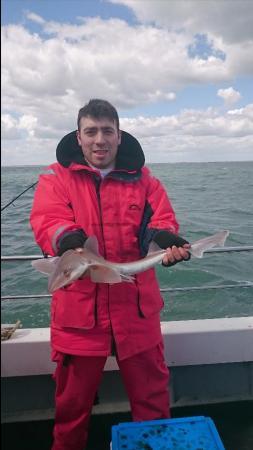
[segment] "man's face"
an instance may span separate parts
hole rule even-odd
[[[115,160],[118,148],[121,141],[121,136],[120,132],[117,128],[116,122],[106,118],[96,119],[89,116],[87,117],[82,117],[80,121],[79,130],[77,133],[77,139],[86,160],[89,163],[93,166],[101,169],[109,167]]]

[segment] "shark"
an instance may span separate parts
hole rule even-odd
[[[38,260],[32,261],[32,267],[48,276],[48,290],[51,293],[72,283],[76,280],[82,277],[89,276],[92,282],[113,284],[123,282],[134,282],[134,275],[147,270],[162,262],[163,258],[166,254],[166,250],[162,249],[152,240],[150,244],[148,254],[143,258],[136,261],[123,263],[112,262],[105,259],[99,254],[97,236],[90,236],[86,241],[82,249],[75,250],[71,249],[64,252],[62,256],[51,257]],[[197,258],[202,258],[205,251],[217,246],[224,246],[226,239],[229,234],[229,230],[224,230],[212,235],[193,242],[188,250],[190,254]]]

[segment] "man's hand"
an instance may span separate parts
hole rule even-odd
[[[82,248],[87,238],[87,237],[83,230],[79,229],[80,230],[76,230],[68,232],[62,236],[57,244],[59,249],[58,252],[58,256],[62,256],[65,251],[72,249]]]
[[[190,249],[191,245],[189,244],[185,244],[181,247],[176,247],[174,244],[172,247],[168,247],[166,250],[166,254],[164,257],[162,261],[163,265],[168,266],[172,265],[178,262],[183,260],[187,261],[190,257],[190,252],[189,254],[188,249]]]

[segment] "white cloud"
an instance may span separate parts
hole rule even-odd
[[[120,19],[80,18],[78,24],[69,24],[47,21],[32,12],[27,13],[27,18],[41,26],[43,34],[32,33],[22,25],[10,25],[2,27],[2,92],[4,154],[3,163],[11,163],[15,154],[17,164],[34,163],[41,164],[50,163],[55,156],[55,147],[63,135],[76,128],[77,110],[92,97],[108,98],[119,109],[151,105],[161,102],[176,102],[181,90],[192,85],[215,83],[220,86],[232,82],[238,75],[249,75],[253,73],[252,44],[248,24],[252,8],[246,13],[243,5],[236,19],[235,8],[231,6],[230,16],[225,2],[221,1],[221,19],[215,14],[217,2],[198,2],[199,9],[194,1],[132,2],[125,0],[125,4],[131,5],[146,24],[131,25]],[[243,159],[247,158],[252,147],[252,106],[231,110],[222,114],[211,108],[202,111],[186,110],[172,116],[129,119],[122,120],[125,128],[141,139],[149,160],[154,159],[151,148],[157,146],[155,159],[167,160],[181,158],[180,155],[211,158],[215,155],[213,145],[228,156],[236,148]],[[218,94],[230,109],[239,99],[240,93],[232,88],[218,90]],[[208,33],[207,45],[211,48],[210,53],[202,57],[197,51],[196,31]],[[206,16],[210,12],[210,25],[204,15],[202,3],[207,4]],[[153,10],[157,26],[150,22]],[[189,55],[189,48],[194,48],[195,56]],[[240,39],[234,39],[240,28]],[[218,52],[223,52],[224,58]]]
[[[132,9],[138,19],[144,23],[153,23],[171,30],[181,30],[189,32],[193,34],[198,33],[209,33],[214,35],[223,37],[224,41],[231,43],[241,43],[245,41],[252,41],[253,5],[252,0],[175,0],[143,0],[139,1],[133,0],[108,0],[112,3],[125,5]]]
[[[31,33],[21,26],[3,26],[3,41],[5,82],[17,89],[37,95],[65,96],[68,89],[72,89],[76,93],[78,98],[87,96],[87,91],[99,95],[106,91],[112,100],[121,107],[160,100],[175,100],[176,90],[190,83],[202,83],[227,81],[239,74],[253,73],[252,54],[252,42],[244,45],[224,43],[220,37],[214,35],[211,41],[215,48],[220,48],[226,56],[224,61],[215,53],[206,58],[199,56],[190,59],[188,52],[189,46],[194,44],[194,37],[190,34],[149,26],[131,26],[119,19],[104,21],[99,18],[85,19],[79,25],[62,24],[55,22],[47,22],[39,16],[29,13],[29,17],[37,20],[48,35],[47,39]]]
[[[204,110],[183,110],[180,114],[176,115],[159,117],[152,117],[148,118],[144,117],[130,118],[123,118],[121,121],[122,127],[140,138],[153,137],[157,138],[164,136],[178,135],[187,137],[214,136],[221,138],[229,137],[234,138],[246,136],[251,136],[253,140],[253,104],[238,110],[229,111],[222,115],[218,110],[211,108]]]
[[[234,57],[224,61],[212,55],[206,59],[190,58],[187,52],[189,41],[186,35],[148,26],[131,26],[122,20],[114,19],[106,21],[97,18],[89,19],[79,25],[69,25],[43,22],[44,31],[50,33],[48,38],[33,34],[21,26],[5,26],[2,31],[3,53],[2,76],[4,112],[8,113],[14,108],[19,115],[27,114],[38,118],[42,130],[49,122],[61,127],[62,119],[66,124],[66,116],[70,116],[91,97],[106,97],[119,108],[148,104],[160,101],[174,101],[178,90],[190,84],[227,81],[235,76]]]
[[[37,124],[37,120],[34,116],[24,115],[18,118],[14,117],[9,114],[2,114],[1,120],[2,130],[2,139],[16,139],[21,138],[25,136],[34,136]],[[21,133],[22,131],[26,132],[25,135]]]
[[[184,110],[180,114],[169,116],[148,118],[144,117],[122,119],[122,128],[128,131],[137,137],[142,144],[145,152],[147,161],[152,162],[198,161],[233,160],[249,160],[253,158],[253,104],[241,109],[230,111],[222,115],[219,111],[211,108],[203,111],[193,110]]]
[[[156,117],[121,118],[121,128],[133,134],[140,142],[145,152],[147,162],[203,161],[228,160],[249,160],[253,158],[253,103],[244,108],[228,111],[222,115],[218,110],[211,108],[201,111],[192,109],[184,110],[176,115]],[[6,165],[16,154],[16,164],[46,164],[52,162],[55,158],[55,150],[58,142],[64,134],[58,135],[58,139],[41,139],[35,138],[30,134],[29,139],[21,145],[18,141],[8,147],[8,141],[3,156],[3,161]],[[24,117],[20,124],[25,124],[28,130],[33,122]],[[33,149],[32,155],[30,151],[31,145]]]
[[[2,114],[1,119],[1,138],[4,139],[16,139],[20,136],[19,131],[17,127],[17,121],[14,117],[9,114]]]
[[[32,12],[27,12],[26,15],[27,19],[32,21],[38,24],[40,24],[40,25],[45,23],[45,20],[40,16]]]
[[[237,102],[241,99],[241,95],[240,92],[237,91],[231,87],[230,87],[226,89],[219,89],[217,93],[218,96],[222,98],[227,106],[230,106]]]
[[[219,60],[222,54],[226,61],[222,64],[215,65],[213,59],[211,70],[214,69],[215,74],[221,70],[225,78],[228,74],[232,78],[236,75],[242,74],[249,75],[253,75],[253,35],[252,31],[253,15],[253,4],[252,0],[173,0],[166,1],[162,0],[143,0],[139,1],[133,0],[107,0],[112,3],[119,4],[123,4],[131,8],[141,23],[146,24],[153,24],[171,33],[174,32],[184,35],[188,40],[189,48],[194,47],[196,41],[196,36],[202,35],[207,36],[207,40],[213,55]],[[215,78],[214,73],[210,73],[210,81]],[[200,57],[198,62],[201,67],[202,61]],[[206,64],[205,66],[209,72],[210,68]]]

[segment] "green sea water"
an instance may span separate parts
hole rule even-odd
[[[212,163],[149,164],[149,166],[155,176],[162,181],[168,193],[180,224],[180,235],[191,242],[224,229],[230,230],[230,234],[226,242],[226,246],[242,246],[253,245],[253,162],[220,162]],[[204,290],[180,292],[171,292],[163,294],[165,305],[161,318],[163,320],[179,320],[222,317],[236,317],[253,315],[253,287],[244,288],[236,287],[239,283],[253,282],[253,252],[234,253],[207,254],[200,260],[192,258],[189,262],[180,263],[168,269],[158,266],[157,273],[161,288],[202,287],[234,284],[235,288],[229,289]],[[29,223],[29,217],[34,191],[31,189],[2,212],[2,255],[18,255],[41,254],[40,250],[35,243]],[[47,294],[47,278],[33,269],[30,262],[2,262],[2,295]],[[31,299],[4,300],[1,304],[2,316],[2,323],[12,323],[20,319],[24,327],[47,327],[49,323],[49,315],[50,299]],[[36,166],[2,167],[2,207],[36,180],[43,168]]]

